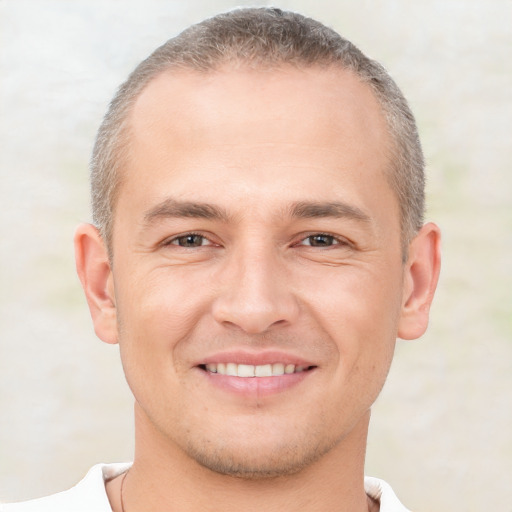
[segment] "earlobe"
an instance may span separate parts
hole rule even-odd
[[[408,259],[405,269],[403,298],[398,333],[398,337],[409,340],[419,338],[426,330],[428,323],[430,307],[433,299],[439,276],[441,257],[440,231],[437,225],[430,223],[424,225],[417,235],[410,244]]]
[[[106,247],[104,242],[96,227],[90,224],[80,224],[76,230],[74,240],[76,267],[78,275],[84,290],[97,336],[105,342],[113,344],[117,342],[117,323],[113,277]]]

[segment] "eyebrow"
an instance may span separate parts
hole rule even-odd
[[[144,218],[145,223],[148,224],[155,220],[163,218],[199,218],[211,220],[217,220],[226,221],[229,216],[223,209],[215,205],[204,203],[200,203],[183,201],[179,201],[172,198],[168,198],[155,206],[145,213]]]
[[[149,224],[155,220],[166,218],[198,218],[210,220],[216,220],[225,222],[229,220],[231,216],[223,209],[216,205],[208,203],[199,203],[195,202],[181,201],[171,198],[167,198],[146,212],[144,216],[144,223]],[[370,216],[357,207],[343,202],[320,202],[300,201],[293,204],[286,210],[290,218],[324,218],[328,217],[337,218],[347,218],[362,222],[369,223],[371,220]]]
[[[293,204],[290,209],[290,216],[297,218],[323,218],[327,217],[340,218],[347,218],[366,223],[370,223],[371,217],[358,207],[342,202],[309,202],[301,201]]]

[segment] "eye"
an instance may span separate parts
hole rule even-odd
[[[190,233],[175,238],[169,241],[168,243],[173,245],[177,245],[181,247],[188,248],[192,248],[199,247],[210,244],[209,240],[204,236],[192,233]]]
[[[340,240],[332,235],[326,234],[315,234],[309,236],[302,241],[302,245],[305,245],[313,247],[327,247],[340,244]]]

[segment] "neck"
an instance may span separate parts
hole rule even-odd
[[[320,459],[294,475],[270,478],[247,479],[219,474],[200,465],[156,430],[144,414],[136,408],[136,447],[134,463],[125,481],[123,491],[125,508],[124,512],[144,512],[215,510],[229,512],[242,510],[249,512],[264,510],[268,512],[285,512],[299,509],[303,512],[333,511],[367,512],[370,508],[364,489],[364,459],[369,417],[369,411],[349,434]],[[110,488],[109,494],[119,493],[119,485]],[[119,502],[116,496],[110,496],[112,504]]]

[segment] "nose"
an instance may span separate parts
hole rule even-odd
[[[248,251],[244,254],[234,255],[226,265],[222,277],[222,282],[219,293],[214,301],[212,308],[215,320],[227,327],[238,328],[249,334],[262,334],[278,326],[285,326],[291,324],[297,319],[299,312],[299,305],[292,289],[286,269],[286,263],[274,255],[265,253],[261,248],[258,252]]]

